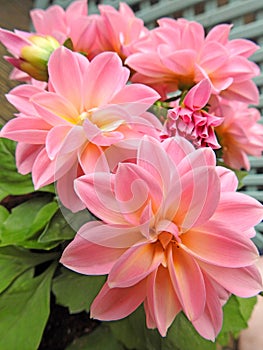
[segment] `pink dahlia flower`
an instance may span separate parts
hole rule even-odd
[[[62,46],[51,55],[48,66],[49,79],[47,92],[36,86],[22,85],[14,89],[8,96],[9,101],[21,112],[18,117],[11,120],[2,128],[0,136],[18,141],[17,167],[20,172],[25,173],[32,172],[33,181],[36,189],[57,180],[58,192],[63,204],[74,211],[83,206],[74,194],[73,181],[80,173],[93,171],[97,159],[108,146],[128,138],[139,138],[146,134],[158,137],[162,125],[158,122],[157,118],[145,111],[160,97],[155,91],[146,86],[140,84],[126,85],[129,75],[129,70],[123,66],[120,58],[114,53],[103,53],[95,57],[91,62],[82,55],[71,51]]]
[[[259,67],[254,63],[246,59],[259,48],[256,44],[244,39],[234,40],[229,40],[228,37],[231,25],[221,25],[214,27],[210,33],[205,37],[204,27],[201,24],[181,18],[177,20],[166,18],[158,20],[159,27],[153,29],[147,37],[138,41],[134,48],[136,52],[127,58],[126,63],[130,67],[137,72],[133,77],[133,81],[145,83],[155,88],[162,96],[165,100],[167,93],[179,90],[185,90],[190,88],[195,84],[204,79],[208,79],[212,87],[212,93],[216,95],[220,94],[231,100],[233,99],[249,103],[258,104],[258,94],[257,87],[251,79],[260,73]]]
[[[148,33],[148,29],[144,27],[144,23],[142,19],[137,18],[134,14],[131,8],[125,3],[121,2],[119,5],[119,12],[111,6],[107,5],[98,5],[101,16],[98,23],[98,35],[99,39],[100,47],[102,51],[112,51],[117,52],[120,57],[124,60],[132,51],[132,46],[139,38],[143,37]]]
[[[202,80],[202,81],[189,90],[189,91],[180,103],[175,107],[169,110],[167,118],[166,127],[169,136],[173,136],[178,133],[179,135],[184,137],[193,143],[197,147],[203,147],[208,146],[214,149],[220,148],[214,132],[214,128],[222,123],[223,118],[217,116],[207,112],[205,109],[209,100],[211,91],[211,86],[208,80]]]
[[[36,32],[40,34],[53,36],[59,41],[61,45],[69,38],[71,39],[73,46],[73,50],[76,51],[85,53],[90,60],[98,52],[96,48],[97,44],[97,15],[88,15],[88,2],[85,0],[79,0],[71,3],[66,10],[58,5],[49,6],[46,10],[39,9],[35,9],[30,12],[30,15]]]
[[[78,178],[75,183],[77,193],[90,211],[103,221],[91,221],[82,226],[73,240],[64,251],[61,261],[67,267],[83,274],[98,275],[108,274],[107,281],[93,302],[91,309],[91,316],[101,320],[116,320],[131,314],[140,304],[144,304],[147,326],[151,328],[158,328],[161,335],[165,336],[168,328],[178,313],[182,310],[200,334],[207,339],[214,340],[222,325],[222,307],[231,292],[245,298],[256,294],[262,290],[261,277],[255,265],[258,253],[250,238],[254,233],[253,226],[263,218],[263,208],[260,203],[246,195],[236,192],[237,180],[233,172],[221,167],[217,167],[214,153],[209,147],[196,150],[186,139],[178,137],[166,139],[163,143],[146,136],[140,141],[135,164],[128,161],[118,164],[115,174],[108,172],[98,172]]]
[[[259,111],[256,108],[248,107],[247,104],[241,102],[233,104],[229,101],[224,100],[220,100],[218,109],[215,111],[223,116],[223,123],[215,128],[215,131],[222,147],[222,156],[225,164],[235,169],[242,169],[250,170],[250,165],[248,155],[260,157],[263,151],[263,125],[257,122],[261,119]]]
[[[72,50],[84,53],[90,60],[99,52],[97,48],[97,15],[87,16],[87,1],[83,0],[73,2],[65,11],[61,7],[57,5],[50,6],[47,10],[37,9],[32,10],[30,13],[36,33],[32,33],[23,31],[16,30],[13,32],[0,28],[0,41],[14,57],[4,57],[8,62],[12,64],[15,68],[11,75],[11,78],[23,81],[31,81],[30,77],[39,80],[47,81],[48,77],[47,70],[47,65],[50,55],[55,49],[64,44],[67,39],[71,39]]]

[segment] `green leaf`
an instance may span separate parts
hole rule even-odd
[[[146,328],[145,321],[145,315],[142,306],[134,312],[129,316],[121,320],[108,323],[108,325],[116,339],[117,339],[124,344],[125,348],[129,349],[144,350],[158,350],[162,349],[169,350],[178,350],[175,347],[171,348],[163,348],[162,345],[163,339],[156,330],[150,330]]]
[[[230,337],[237,338],[241,330],[248,327],[247,322],[250,316],[254,306],[256,302],[256,297],[250,298],[245,299],[236,297],[233,294],[225,305],[223,309],[224,313],[224,319],[222,328],[220,333],[217,338],[217,342],[224,346],[228,344]]]
[[[90,276],[82,275],[62,267],[61,271],[61,275],[55,278],[53,282],[52,290],[56,297],[56,302],[61,305],[65,306],[69,308],[70,313],[75,313],[80,312],[84,310],[89,311],[90,306],[94,298],[95,298],[105,281],[105,276]]]
[[[9,212],[4,206],[0,205],[0,227],[7,218],[9,216]]]
[[[14,280],[24,272],[32,267],[36,266],[42,263],[53,259],[57,257],[57,253],[39,254],[31,253],[30,251],[20,248],[13,247],[9,246],[10,247],[4,247],[0,248],[0,293],[4,291]]]
[[[35,244],[30,243],[30,239],[37,234],[42,233],[39,231],[43,231],[45,227],[58,209],[58,205],[55,201],[50,202],[50,198],[49,194],[48,196],[43,196],[39,198],[34,198],[23,203],[17,206],[13,209],[11,213],[6,219],[1,226],[1,233],[0,237],[2,246],[11,245],[17,245],[22,246],[28,248],[41,247],[41,244]],[[36,241],[35,236],[32,242]]]
[[[6,139],[0,137],[0,157],[1,161],[0,166],[0,189],[1,197],[3,198],[7,195],[17,195],[26,194],[34,191],[34,189],[30,175],[22,175],[17,172],[15,161],[15,156],[16,142]]]
[[[216,344],[201,337],[183,313],[178,314],[168,332],[165,342],[169,343],[174,346],[178,347],[178,349],[183,350],[195,349],[196,350],[216,350]]]
[[[65,349],[67,350],[100,350],[104,349],[111,350],[125,350],[125,349],[122,345],[113,335],[108,327],[101,325],[96,328],[92,333],[81,337],[75,340],[74,340],[72,344]]]
[[[21,275],[5,292],[1,294],[0,301],[0,349],[11,350],[17,349],[36,350],[39,346],[44,329],[49,315],[50,291],[52,277],[56,267],[54,263],[42,274],[34,278],[30,278],[28,273]]]
[[[71,239],[75,236],[76,232],[76,231],[71,228],[60,211],[58,211],[51,220],[46,227],[38,239],[38,242],[46,243],[47,242],[57,242]]]

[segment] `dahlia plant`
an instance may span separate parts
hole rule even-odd
[[[202,24],[184,19],[160,18],[155,29],[149,30],[126,3],[120,3],[119,10],[107,5],[99,5],[99,15],[88,15],[87,1],[77,0],[65,10],[55,4],[46,10],[32,10],[31,17],[36,32],[9,31],[0,28],[0,40],[12,56],[4,58],[14,66],[10,78],[22,82],[7,94],[7,99],[18,111],[1,129],[1,197],[0,254],[1,274],[0,293],[1,344],[6,350],[15,348],[38,349],[48,317],[50,292],[54,293],[57,303],[68,307],[71,314],[86,310],[95,320],[92,331],[80,341],[99,350],[106,343],[114,349],[213,349],[227,344],[230,336],[238,337],[239,331],[245,327],[256,300],[255,296],[263,290],[261,276],[257,267],[258,251],[252,239],[255,235],[255,227],[263,218],[263,206],[255,199],[238,191],[242,170],[250,170],[249,155],[260,156],[263,150],[263,126],[258,123],[260,116],[258,110],[249,106],[258,103],[258,90],[252,79],[259,74],[259,67],[248,59],[259,47],[246,39],[229,40],[230,25],[216,25],[206,36]],[[13,207],[8,204],[11,199],[18,200],[18,195],[23,195],[21,203]]]

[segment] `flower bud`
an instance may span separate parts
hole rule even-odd
[[[19,69],[20,69],[27,73],[32,77],[38,80],[45,81],[49,80],[48,79],[47,64],[50,56],[52,52],[60,46],[59,42],[55,38],[48,36],[33,35],[27,39],[33,44],[24,46],[21,50],[20,59]]]

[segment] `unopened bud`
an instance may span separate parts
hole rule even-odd
[[[21,50],[20,60],[20,64],[19,68],[30,75],[32,77],[38,80],[47,81],[48,79],[47,63],[52,52],[60,46],[59,42],[55,38],[48,36],[33,35],[27,39],[33,44],[24,46]]]

